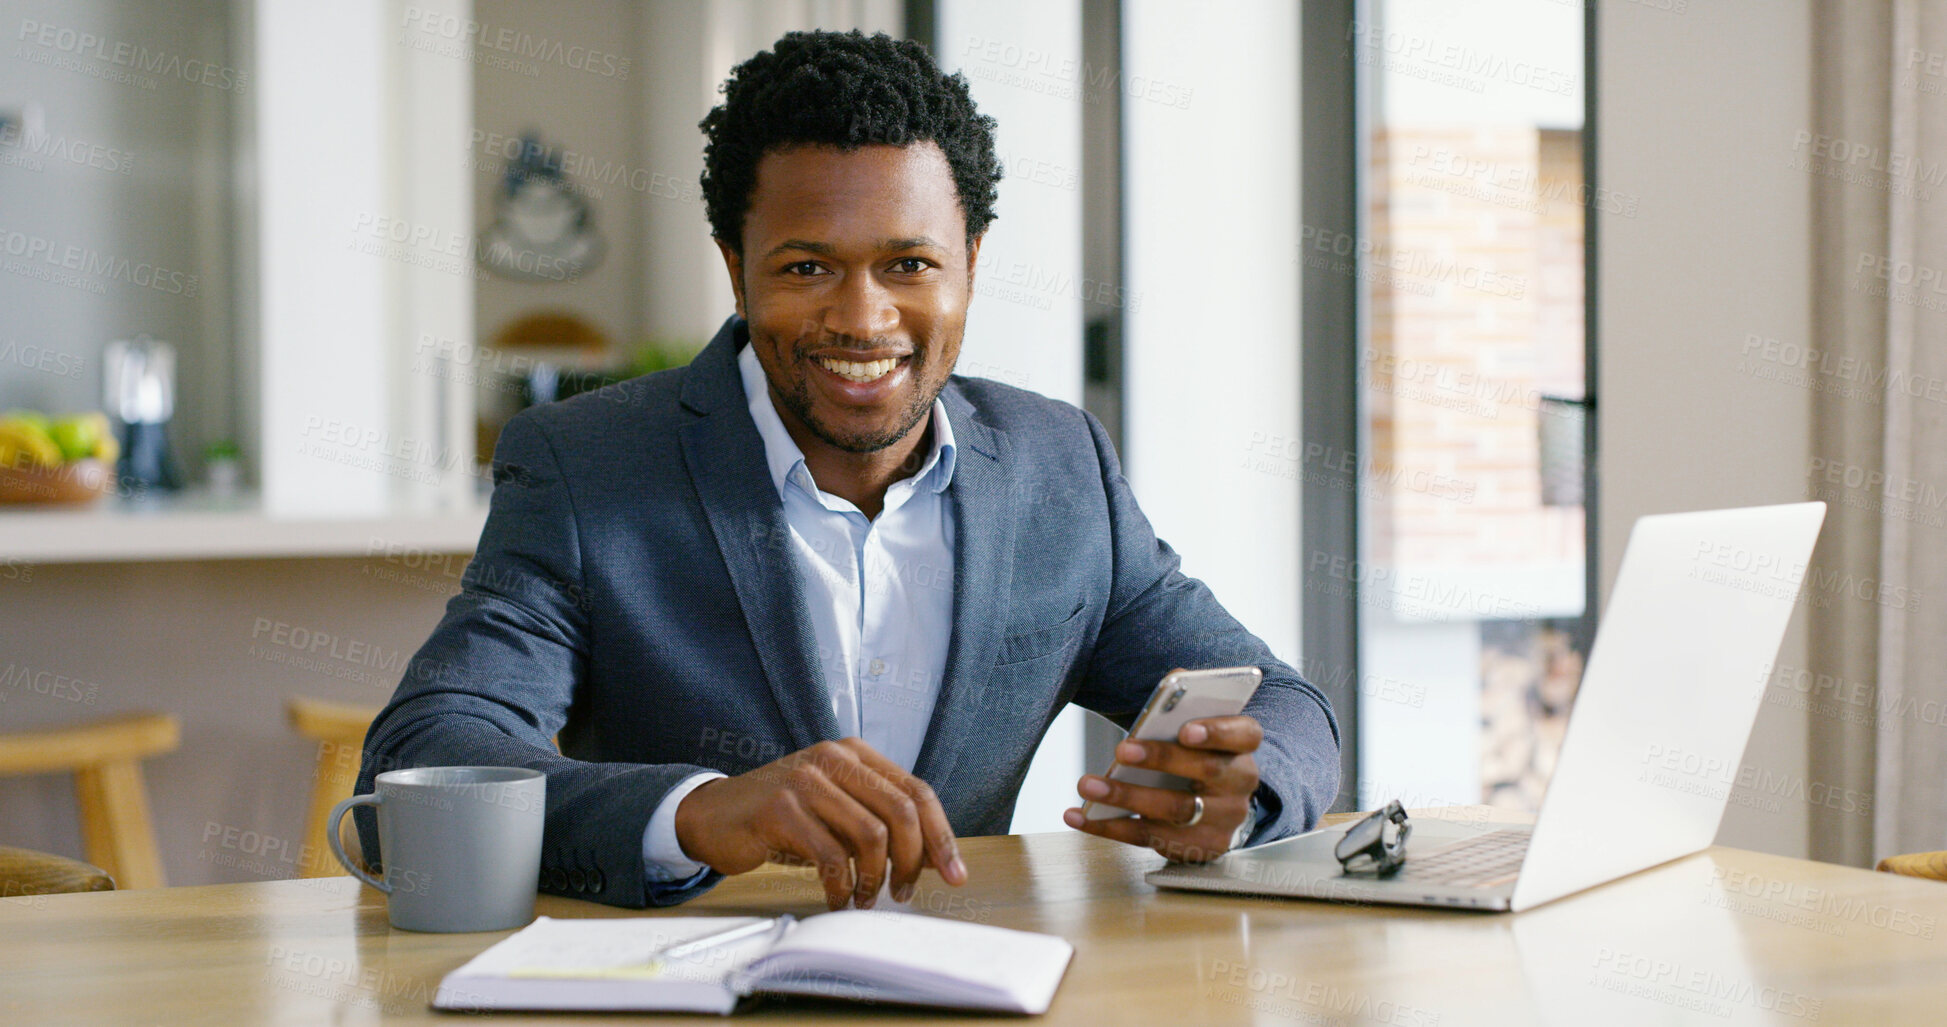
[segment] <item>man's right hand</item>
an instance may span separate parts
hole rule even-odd
[[[689,857],[727,875],[746,872],[772,860],[796,860],[817,866],[830,909],[871,907],[885,881],[890,863],[893,899],[908,902],[923,866],[932,865],[950,885],[961,885],[968,879],[949,822],[932,789],[856,737],[820,743],[740,775],[712,780],[693,790],[678,806],[674,817],[678,843]]]

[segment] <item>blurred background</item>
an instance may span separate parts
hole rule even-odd
[[[733,308],[700,201],[701,119],[731,67],[793,28],[858,28],[921,40],[996,119],[1004,177],[959,369],[1088,407],[1113,433],[1146,514],[1231,611],[1334,698],[1345,734],[1342,807],[1540,804],[1628,527],[1641,513],[1859,495],[1786,644],[1746,764],[1711,785],[1735,790],[1723,840],[1769,851],[1861,862],[1884,837],[1887,733],[1937,728],[1913,712],[1886,721],[1872,637],[1924,582],[1880,563],[1889,518],[1937,548],[1939,513],[1916,499],[1873,503],[1867,473],[1893,471],[1874,438],[1887,375],[1850,396],[1806,378],[1809,353],[1858,345],[1840,297],[1876,273],[1857,254],[1890,252],[1886,227],[1942,184],[1941,162],[1905,160],[1834,97],[1937,96],[1929,49],[1884,18],[1815,2],[1523,0],[1221,0],[352,0],[0,0],[0,456],[31,465],[38,429],[66,439],[0,510],[0,733],[158,709],[182,720],[181,747],[147,762],[162,860],[171,884],[258,879],[310,871],[299,799],[356,752],[292,729],[292,700],[376,708],[459,584],[490,489],[481,469],[502,424],[522,407],[689,360]],[[1073,710],[1052,728],[1017,812],[1016,830],[1057,830],[1078,774],[1105,761],[1114,729]],[[0,778],[0,842],[79,854],[80,813],[59,775]],[[1867,688],[1867,700],[1820,709],[1818,676]]]

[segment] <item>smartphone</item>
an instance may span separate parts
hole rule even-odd
[[[1240,714],[1262,680],[1262,670],[1255,666],[1194,670],[1175,669],[1162,679],[1127,735],[1141,741],[1176,741],[1180,729],[1191,720]],[[1112,780],[1179,791],[1190,791],[1190,779],[1150,769],[1126,766],[1116,760],[1103,776]],[[1097,820],[1134,816],[1131,812],[1104,802],[1091,800],[1084,803],[1083,812],[1086,819]]]

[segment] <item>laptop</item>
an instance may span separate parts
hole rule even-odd
[[[1634,525],[1540,812],[1532,827],[1414,817],[1402,866],[1389,875],[1344,871],[1332,853],[1346,824],[1235,852],[1205,865],[1171,864],[1146,876],[1162,888],[1517,912],[1703,850],[1714,840],[1825,513],[1825,503],[1813,503],[1645,516]]]

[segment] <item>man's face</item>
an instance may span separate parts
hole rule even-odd
[[[948,163],[936,143],[901,146],[873,145],[848,152],[829,146],[800,146],[768,153],[761,159],[743,229],[741,258],[719,240],[737,293],[739,313],[749,322],[752,345],[783,408],[819,439],[848,453],[872,453],[902,440],[922,423],[958,359],[978,245],[966,243],[964,218]]]

